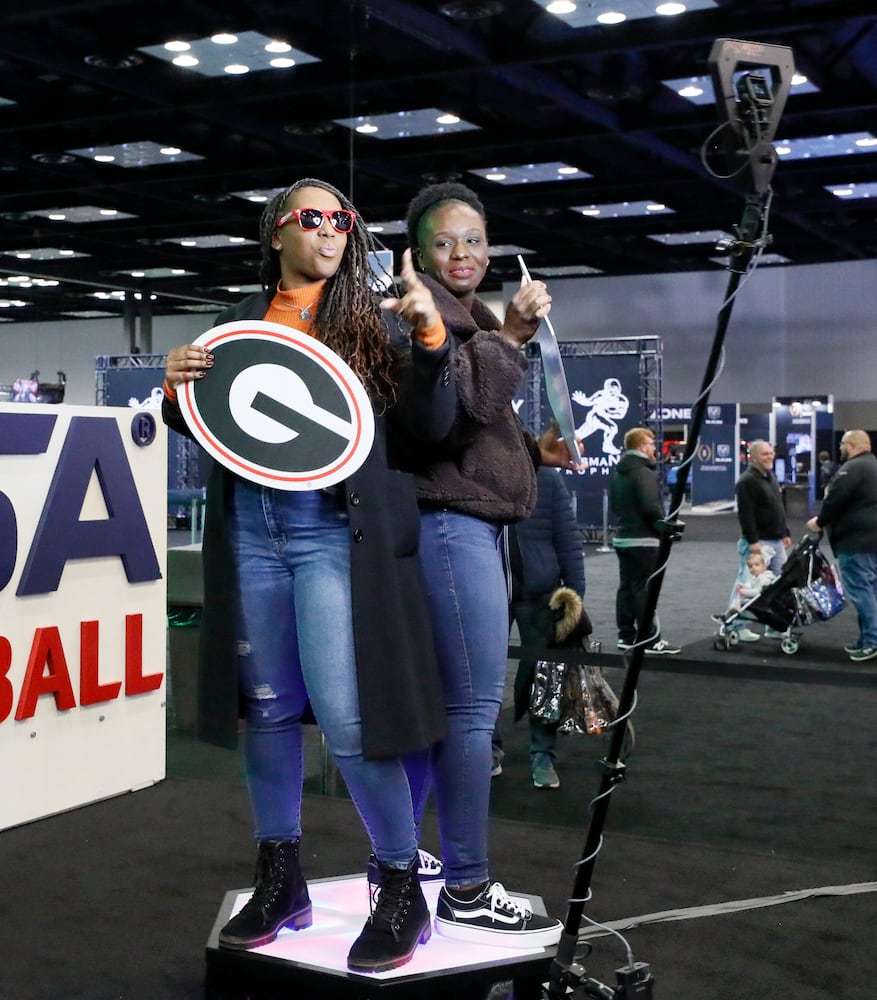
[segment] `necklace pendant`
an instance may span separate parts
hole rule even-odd
[[[311,314],[308,308],[306,307],[300,310],[300,316],[303,321],[307,321],[311,319]]]

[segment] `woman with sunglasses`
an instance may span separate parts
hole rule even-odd
[[[351,204],[337,189],[320,180],[304,178],[267,204],[260,221],[263,290],[222,313],[216,323],[263,318],[310,334],[341,356],[360,378],[373,401],[376,416],[375,443],[361,468],[336,487],[306,492],[276,490],[251,483],[216,463],[210,472],[203,551],[205,590],[199,672],[199,737],[222,746],[236,745],[239,713],[245,720],[245,765],[258,849],[254,895],[220,931],[219,945],[240,950],[267,944],[285,926],[300,930],[312,923],[311,904],[300,864],[303,717],[309,708],[326,738],[377,855],[381,885],[369,920],[347,956],[350,969],[377,972],[404,964],[430,933],[429,915],[417,878],[418,857],[411,791],[400,756],[425,749],[444,733],[444,713],[417,557],[419,526],[413,478],[388,467],[385,426],[402,421],[426,440],[438,440],[449,431],[456,409],[448,341],[430,296],[406,257],[407,292],[393,309],[413,330],[402,351],[392,347],[387,326],[400,330],[391,311],[383,313],[369,288],[371,237]],[[173,348],[167,356],[163,415],[169,426],[187,435],[175,393],[182,382],[209,377],[215,361],[200,345]]]
[[[415,471],[421,515],[421,555],[448,714],[448,735],[432,750],[431,771],[439,821],[445,882],[439,896],[435,927],[439,933],[459,939],[517,948],[550,946],[559,941],[561,922],[532,913],[489,877],[487,833],[494,728],[501,705],[506,670],[509,620],[508,593],[501,552],[504,524],[527,518],[536,500],[536,465],[574,467],[565,445],[548,433],[535,442],[523,429],[511,405],[527,369],[521,350],[550,308],[551,298],[543,282],[520,283],[501,322],[475,294],[489,266],[484,206],[472,190],[458,183],[427,186],[411,201],[407,215],[408,242],[453,344],[458,416],[452,432],[439,448],[423,448],[410,440],[404,467]],[[431,775],[416,770],[418,762],[408,763],[416,803]]]

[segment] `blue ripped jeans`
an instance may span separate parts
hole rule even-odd
[[[508,594],[500,550],[501,526],[446,510],[422,511],[420,552],[446,705],[448,727],[447,736],[431,750],[431,774],[437,806],[446,886],[457,887],[484,881],[488,878],[488,820],[492,757],[492,737],[502,700],[507,661],[508,635]],[[420,801],[425,778],[416,765],[423,762],[423,756],[408,760],[415,803]]]
[[[400,760],[367,760],[363,758],[353,636],[350,581],[350,545],[347,513],[334,497],[318,492],[276,491],[237,480],[230,522],[240,598],[237,624],[239,681],[246,717],[245,754],[246,774],[257,840],[295,838],[301,836],[301,803],[303,776],[302,716],[309,701],[379,859],[397,868],[409,863],[417,848],[411,797],[407,776]]]

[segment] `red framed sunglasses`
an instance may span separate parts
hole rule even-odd
[[[333,228],[339,233],[347,233],[352,230],[357,216],[355,212],[343,209],[335,210],[325,210],[314,208],[296,208],[288,212],[279,218],[275,224],[275,228],[279,228],[287,224],[294,218],[298,221],[300,228],[306,231],[318,230],[322,225],[324,218],[328,219]]]

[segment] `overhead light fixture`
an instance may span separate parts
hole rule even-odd
[[[440,124],[439,119],[445,118],[448,112],[435,108],[424,108],[374,115],[359,116],[351,118],[333,119],[334,123],[363,134],[369,134],[380,140],[387,140],[454,133],[478,129],[478,126],[459,118],[455,115],[450,116],[455,120]]]
[[[863,183],[851,183],[843,185],[826,185],[825,188],[830,193],[836,197],[846,200],[867,199],[873,197],[877,197],[877,182],[867,182]]]
[[[695,105],[703,106],[715,103],[715,93],[711,77],[706,75],[695,76],[661,80],[662,85],[668,88]],[[799,95],[819,92],[819,88],[801,74],[795,74],[790,81],[790,95]],[[734,83],[749,70],[742,70],[734,75]],[[771,68],[765,68],[765,72],[769,73]]]
[[[122,168],[140,168],[168,162],[178,163],[204,159],[200,155],[188,152],[169,145],[146,140],[103,146],[96,146],[67,150],[69,154],[103,163],[110,163]]]
[[[203,249],[221,249],[249,244],[256,245],[257,241],[240,236],[224,234],[211,234],[207,235],[171,238],[161,239],[159,243],[181,246],[186,248]]]
[[[859,132],[855,133],[833,134],[792,139],[777,139],[774,144],[778,156],[786,160],[812,159],[865,154],[877,151],[877,138],[869,132]]]
[[[652,200],[635,201],[577,206],[570,206],[571,210],[576,212],[586,217],[608,219],[663,214],[674,214],[674,210],[659,202]]]
[[[592,175],[572,165],[557,161],[497,166],[490,168],[471,169],[469,172],[486,180],[507,185],[514,185],[532,183],[543,183],[590,179]]]
[[[318,58],[302,50],[297,49],[283,39],[273,38],[254,31],[245,31],[238,34],[222,33],[211,37],[191,40],[171,40],[166,43],[142,47],[137,51],[205,76],[242,75],[251,72],[285,69],[298,65],[320,62]]]
[[[662,2],[662,0],[588,0],[576,3],[571,0],[535,0],[544,10],[561,20],[570,27],[577,28],[601,25],[610,26],[624,22],[662,16],[680,16],[687,12],[712,8],[718,6],[717,0],[684,0],[684,2]]]

